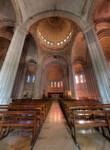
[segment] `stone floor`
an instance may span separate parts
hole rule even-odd
[[[81,133],[77,133],[77,139],[78,143],[80,146],[81,150],[109,150],[110,148],[110,141],[109,141],[103,137],[100,133],[95,130],[91,130],[91,129],[89,130],[82,130],[82,131]]]
[[[53,103],[50,110],[48,115],[41,132],[38,140],[35,145],[33,150],[77,150],[77,149],[69,133],[67,125],[60,107],[58,103],[57,102],[53,102]]]
[[[31,135],[31,132],[27,131],[29,132],[22,130],[24,131],[19,130],[15,130],[11,132],[8,136],[1,140],[0,141],[0,150],[30,150],[31,144],[31,137],[32,139]]]
[[[69,130],[67,125],[60,107],[56,100],[54,101],[49,112],[47,117],[43,125],[43,127],[40,134],[38,139],[35,144],[33,150],[78,150],[74,143],[73,139],[71,138]],[[109,150],[110,148],[110,142],[97,132],[95,130],[87,129],[88,130],[83,130],[79,131],[78,129],[77,138],[78,143],[80,146],[81,150]],[[27,132],[23,130],[23,132],[22,132],[18,130],[14,130],[14,131],[10,133],[7,137],[2,140],[0,140],[0,150],[30,150],[31,134],[31,132]]]
[[[77,150],[79,149],[75,146],[74,142],[71,137],[63,115],[59,105],[57,102],[54,102],[52,105],[52,106],[45,122],[43,128],[41,132],[38,140],[35,145],[33,150],[70,150]],[[82,130],[77,133],[77,139],[78,143],[80,146],[81,150],[109,150],[110,148],[110,142],[104,138],[104,137],[94,130],[90,129],[86,129],[88,130]]]

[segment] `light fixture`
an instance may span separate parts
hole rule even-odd
[[[56,42],[48,41],[42,34],[38,29],[38,32],[42,40],[47,44],[51,46],[55,46],[53,45],[58,46],[62,45],[68,41],[69,38],[70,40],[72,33],[72,31],[69,33],[63,41]]]

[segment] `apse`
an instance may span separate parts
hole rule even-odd
[[[51,93],[64,92],[64,70],[63,69],[60,65],[56,64],[52,64],[54,65],[50,65],[47,69],[46,73],[46,77],[48,82],[48,93],[51,92]]]

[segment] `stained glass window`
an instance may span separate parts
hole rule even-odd
[[[63,88],[63,81],[60,81],[61,88]]]
[[[75,81],[77,85],[79,83],[79,79],[78,75],[75,75]]]
[[[57,85],[57,87],[60,88],[60,82],[58,80]]]
[[[36,79],[35,75],[33,75],[32,80],[33,84],[34,83]]]
[[[50,84],[52,85],[50,85],[52,89],[53,87],[53,82],[52,80]]]
[[[31,76],[29,74],[27,77],[27,83],[30,83],[31,81]]]
[[[54,81],[54,87],[57,87],[56,81]]]
[[[81,75],[80,73],[80,82],[83,83],[84,82],[83,77],[82,73]]]

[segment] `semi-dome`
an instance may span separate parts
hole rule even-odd
[[[45,19],[44,19],[39,22],[38,24],[37,31],[37,35],[40,41],[40,43],[51,48],[53,48],[57,50],[59,48],[61,48],[65,46],[70,40],[72,36],[72,22],[66,19],[59,17],[50,17]]]

